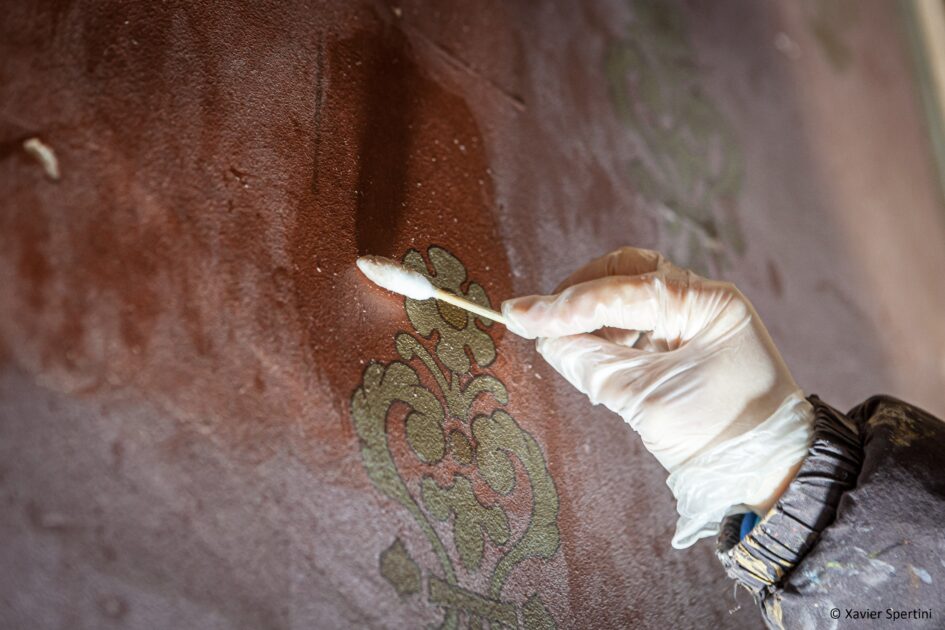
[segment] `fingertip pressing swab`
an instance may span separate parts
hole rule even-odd
[[[455,294],[436,287],[422,274],[405,268],[394,260],[378,256],[364,256],[357,259],[356,265],[366,277],[383,288],[416,300],[423,300],[433,298],[443,301],[480,316],[507,326],[507,322],[501,313],[482,306]]]

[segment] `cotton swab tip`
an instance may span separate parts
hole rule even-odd
[[[356,265],[367,278],[383,288],[416,300],[424,300],[434,297],[435,288],[427,278],[418,272],[406,269],[395,261],[390,259],[378,256],[365,256],[357,258]]]

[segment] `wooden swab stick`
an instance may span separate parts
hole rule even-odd
[[[486,308],[469,300],[452,293],[435,287],[434,297],[439,300],[443,301],[493,321],[506,325],[508,325],[503,315],[499,312],[489,308]]]
[[[419,300],[434,298],[493,321],[507,325],[505,318],[497,311],[482,306],[448,291],[434,287],[426,277],[419,273],[406,269],[395,261],[380,256],[366,256],[358,258],[356,265],[372,281],[385,289]]]

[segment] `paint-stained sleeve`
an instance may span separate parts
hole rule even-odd
[[[888,396],[874,396],[845,415],[811,396],[816,413],[812,446],[798,473],[773,509],[739,541],[740,514],[725,520],[716,552],[729,575],[754,595],[769,628],[816,628],[853,627],[868,623],[870,627],[945,628],[945,423],[923,410]]]

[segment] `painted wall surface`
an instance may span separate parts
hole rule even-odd
[[[944,413],[945,288],[931,270],[945,268],[945,223],[894,10],[884,2],[856,3],[834,14],[811,3],[688,3],[366,2],[7,3],[0,31],[0,626],[37,628],[668,627],[758,628],[759,618],[746,594],[736,598],[706,540],[684,553],[670,549],[676,514],[663,471],[619,418],[589,404],[540,360],[531,344],[448,306],[396,298],[367,283],[352,264],[364,252],[397,257],[443,286],[494,307],[509,296],[546,291],[587,259],[626,244],[663,249],[679,263],[735,281],[754,301],[802,386],[843,408],[883,390]],[[56,152],[62,177],[52,180],[22,143],[37,136]],[[919,330],[924,343],[901,341]]]

